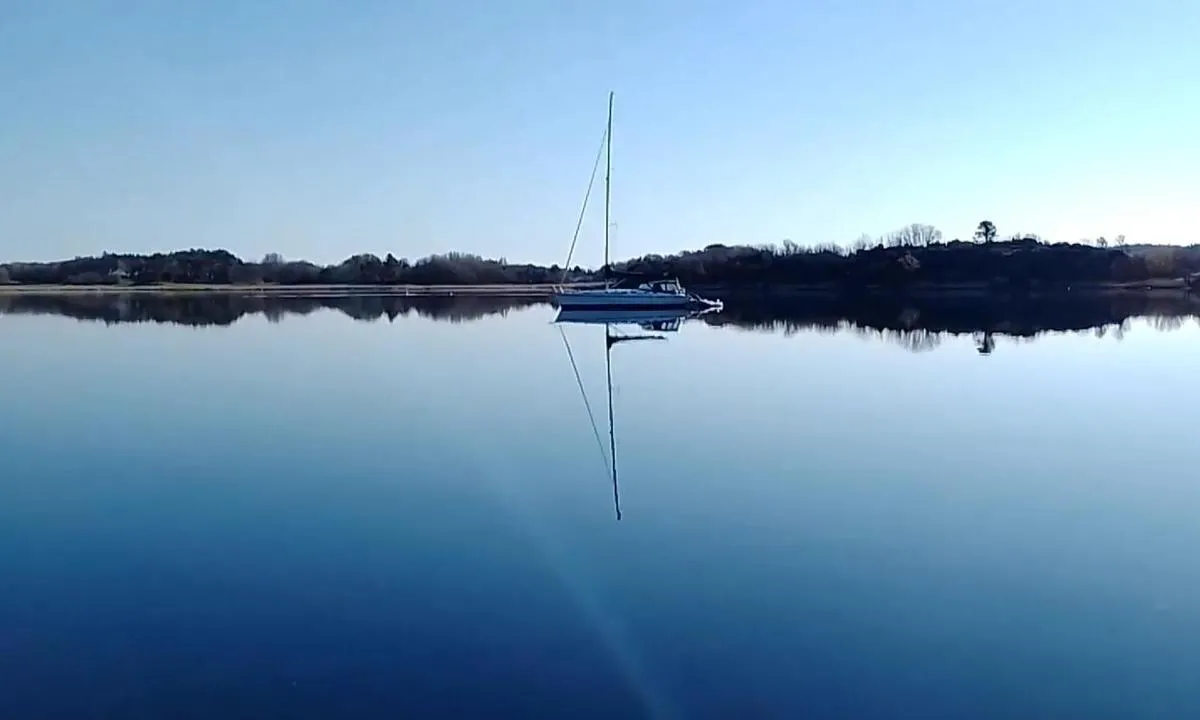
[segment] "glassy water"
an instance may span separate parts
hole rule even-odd
[[[514,300],[351,298],[0,298],[0,399],[0,718],[651,717],[655,718],[1175,718],[1200,716],[1200,532],[1196,442],[1200,403],[1195,371],[1200,327],[1191,308],[1126,308],[1116,301],[999,308],[840,306],[798,300],[783,311],[740,305],[650,340],[612,346],[613,408],[622,519],[616,520],[606,454],[608,437],[604,326],[552,325],[553,309]]]

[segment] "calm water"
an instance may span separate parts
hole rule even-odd
[[[222,301],[161,305],[134,300],[31,301],[0,307],[0,454],[0,718],[646,717],[651,718],[1175,718],[1200,716],[1200,483],[1196,471],[1200,386],[1195,380],[1200,327],[1191,317],[1138,319],[1087,331],[1087,312],[1062,311],[1085,331],[1023,338],[969,332],[971,321],[949,311],[863,310],[918,331],[839,329],[830,309],[779,318],[759,309],[688,323],[662,341],[620,343],[611,350],[622,520],[616,521],[608,473],[551,308],[530,305],[483,317],[466,301],[397,307],[365,299],[248,308]],[[603,326],[564,327],[605,445],[607,436]],[[1038,327],[1036,308],[985,319],[979,329]],[[187,323],[115,322],[139,317]],[[925,332],[922,322],[961,333]]]

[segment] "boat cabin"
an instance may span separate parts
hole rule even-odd
[[[615,283],[613,287],[620,288],[636,289],[641,291],[673,295],[681,295],[686,294],[678,280],[673,278],[644,279],[628,278],[622,278]]]
[[[647,283],[643,283],[643,287],[654,292],[674,294],[683,294],[683,290],[678,281],[673,279],[671,280],[660,280]]]

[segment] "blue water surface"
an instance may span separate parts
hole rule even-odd
[[[1139,320],[1121,337],[1055,333],[1020,343],[1004,338],[984,357],[970,336],[949,336],[924,353],[864,332],[776,332],[690,323],[664,340],[617,344],[611,351],[622,520],[616,521],[610,479],[551,308],[536,306],[457,324],[409,314],[388,322],[358,322],[328,310],[272,322],[253,314],[228,327],[95,323],[42,315],[0,316],[0,717],[7,718],[994,718],[1200,718],[1200,478],[1195,471],[1200,392],[1195,373],[1200,327],[1191,322],[1168,333]],[[604,327],[565,327],[605,449],[608,443]]]

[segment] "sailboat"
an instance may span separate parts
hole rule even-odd
[[[677,309],[721,308],[720,301],[706,299],[685,289],[676,277],[656,277],[648,275],[613,271],[610,260],[611,160],[613,105],[614,94],[610,91],[608,101],[608,115],[604,140],[604,150],[606,162],[605,179],[605,208],[603,288],[572,288],[562,289],[554,294],[553,301],[560,309],[583,310],[632,309],[654,310]]]
[[[685,321],[703,313],[683,311],[670,312],[661,311],[610,311],[570,313],[562,311],[556,321],[589,418],[598,447],[611,481],[615,514],[618,521],[622,518],[617,468],[611,351],[618,343],[645,340],[666,340],[665,336],[651,333],[677,332]],[[607,453],[570,344],[561,323],[603,324],[605,331],[605,360],[608,424],[608,449]],[[621,324],[637,324],[648,334],[614,334],[613,327]]]

